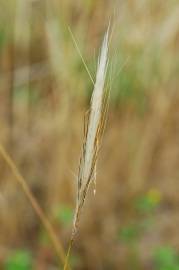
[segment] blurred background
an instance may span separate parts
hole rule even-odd
[[[83,136],[84,115],[88,109],[93,86],[73,42],[69,29],[70,28],[93,77],[95,77],[97,58],[102,39],[110,18],[112,23],[112,38],[110,44],[109,80],[111,88],[109,114],[97,170],[97,192],[95,197],[91,189],[84,207],[78,232],[72,252],[71,263],[72,269],[87,270],[108,270],[113,269],[132,270],[179,270],[179,114],[178,110],[179,102],[179,6],[178,0],[118,0],[114,1],[100,0],[0,0],[0,142],[4,145],[25,179],[37,200],[47,215],[66,250],[70,236],[76,195],[76,178]],[[33,209],[3,158],[0,155],[0,269],[9,270],[59,270],[56,258],[47,235]]]

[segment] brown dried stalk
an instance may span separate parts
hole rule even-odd
[[[20,173],[13,161],[3,146],[0,143],[0,153],[3,158],[11,170],[16,180],[20,185],[23,191],[31,204],[33,208],[43,225],[48,235],[59,259],[63,264],[65,261],[65,255],[63,247],[60,242],[49,220],[35,198],[28,185],[23,177]],[[68,265],[66,269],[69,269]]]

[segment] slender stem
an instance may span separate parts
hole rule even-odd
[[[0,144],[0,153],[8,165],[11,170],[17,181],[20,185],[28,199],[37,215],[41,221],[49,237],[59,259],[64,265],[65,261],[65,253],[62,245],[57,237],[57,236],[50,222],[34,196],[26,182],[22,175],[20,173],[14,162],[6,151],[4,147]],[[66,269],[70,269],[67,264]]]
[[[65,261],[64,265],[63,270],[67,270],[69,268],[67,268],[69,264],[70,255],[71,251],[73,245],[76,232],[78,226],[79,218],[81,208],[79,205],[76,210],[74,223],[73,226],[71,236],[69,243],[68,248],[65,259]]]
[[[70,240],[67,252],[65,260],[65,262],[63,270],[67,270],[68,268],[70,255],[74,240],[74,239],[73,235]]]

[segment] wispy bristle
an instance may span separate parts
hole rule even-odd
[[[98,65],[97,70],[96,79],[90,105],[90,110],[88,115],[87,124],[85,122],[85,130],[82,154],[80,161],[78,179],[78,193],[77,200],[76,211],[74,219],[74,228],[72,238],[77,228],[77,225],[79,220],[79,216],[85,200],[90,183],[94,181],[95,186],[94,193],[96,192],[96,165],[99,148],[104,127],[105,115],[104,115],[106,110],[104,107],[106,103],[104,105],[105,85],[105,81],[108,63],[108,53],[109,31],[109,27],[103,39],[100,55],[98,61]]]

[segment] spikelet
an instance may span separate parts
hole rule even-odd
[[[109,32],[109,26],[104,38],[100,54],[98,61],[98,65],[97,70],[96,79],[90,105],[90,109],[86,116],[87,116],[84,127],[84,138],[81,157],[80,160],[78,176],[78,185],[77,196],[76,209],[74,219],[72,235],[72,239],[73,239],[77,229],[80,215],[87,193],[89,187],[92,181],[96,182],[96,164],[100,145],[103,133],[105,123],[106,115],[107,104],[108,98],[106,98],[105,87],[105,81],[108,64],[108,54]],[[96,191],[94,188],[94,193]]]

